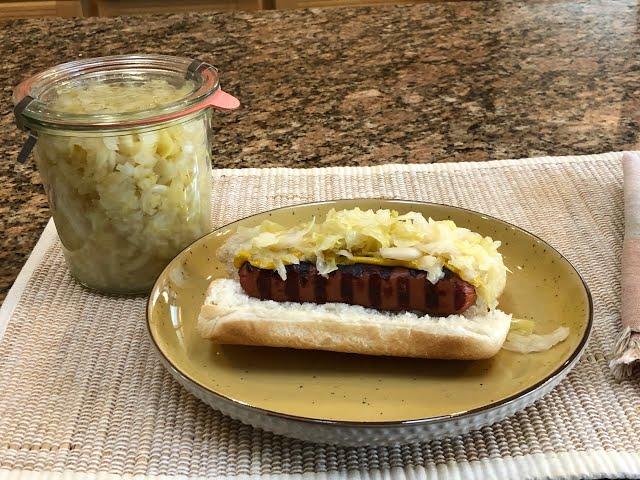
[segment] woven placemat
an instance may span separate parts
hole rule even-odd
[[[7,327],[0,345],[0,479],[59,472],[60,478],[111,478],[110,474],[149,477],[301,476],[317,474],[327,478],[450,478],[466,479],[628,477],[640,476],[640,379],[615,383],[606,362],[619,327],[619,265],[623,227],[620,153],[593,156],[535,159],[472,164],[394,165],[366,168],[215,170],[214,219],[216,226],[262,210],[314,200],[360,197],[384,197],[441,202],[476,209],[514,223],[548,240],[574,263],[591,287],[595,304],[595,329],[586,354],[565,381],[541,401],[504,422],[458,437],[394,447],[348,448],[308,444],[250,428],[217,413],[186,392],[163,370],[144,333],[144,299],[115,299],[85,291],[69,277],[52,224],[48,227],[3,307],[0,328]]]

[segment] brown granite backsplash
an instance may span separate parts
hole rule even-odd
[[[532,156],[593,153],[637,148],[640,117],[640,36],[638,32],[639,8],[635,1],[597,2],[526,2],[504,1],[435,3],[411,6],[150,16],[140,17],[1,21],[0,26],[0,182],[0,298],[5,295],[48,219],[46,200],[32,161],[22,166],[14,161],[24,136],[13,126],[11,91],[19,79],[55,64],[83,57],[136,52],[172,54],[200,58],[221,67],[223,87],[241,99],[243,106],[237,113],[217,116],[214,148],[215,167],[367,165],[394,162],[474,161]]]

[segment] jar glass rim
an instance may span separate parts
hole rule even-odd
[[[141,55],[121,55],[84,59],[61,64],[43,71],[23,81],[14,89],[13,98],[17,120],[29,129],[102,130],[116,130],[147,126],[168,122],[209,106],[207,100],[220,88],[217,68],[202,61],[176,56],[139,54]],[[171,78],[191,81],[194,85],[187,94],[169,103],[149,109],[129,112],[92,114],[60,112],[50,108],[46,99],[47,94],[60,85],[66,82],[95,78],[102,75],[126,75],[141,79],[155,75],[161,75]]]

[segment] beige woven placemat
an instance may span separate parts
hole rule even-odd
[[[249,428],[212,410],[183,390],[163,369],[146,339],[144,325],[144,299],[115,299],[87,292],[74,283],[66,270],[54,230],[50,224],[2,309],[0,328],[8,322],[0,348],[0,479],[59,474],[60,478],[112,478],[109,474],[151,477],[281,476],[320,473],[327,478],[412,478],[477,479],[534,478],[640,477],[640,378],[615,384],[605,360],[619,327],[619,263],[623,228],[622,207],[622,176],[618,153],[598,156],[551,158],[469,164],[448,164],[299,170],[283,169],[220,170],[215,172],[214,219],[217,225],[269,208],[313,200],[377,196],[442,202],[476,209],[522,226],[549,241],[575,264],[592,289],[595,303],[595,330],[585,356],[564,382],[540,402],[504,422],[461,437],[395,447],[343,448],[307,444]]]

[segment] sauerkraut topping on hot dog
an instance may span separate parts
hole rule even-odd
[[[458,226],[451,220],[437,221],[414,212],[401,215],[396,211],[386,209],[364,211],[356,208],[350,210],[330,211],[323,221],[313,220],[288,228],[270,221],[265,221],[255,227],[240,227],[227,241],[220,251],[221,258],[232,259],[236,271],[247,261],[256,268],[276,270],[282,279],[286,281],[287,271],[286,266],[303,262],[314,263],[318,273],[324,276],[338,270],[338,266],[358,263],[387,266],[398,266],[425,271],[429,281],[435,284],[445,276],[445,267],[476,288],[479,300],[491,309],[497,307],[497,298],[505,287],[507,269],[499,252],[500,242]]]

